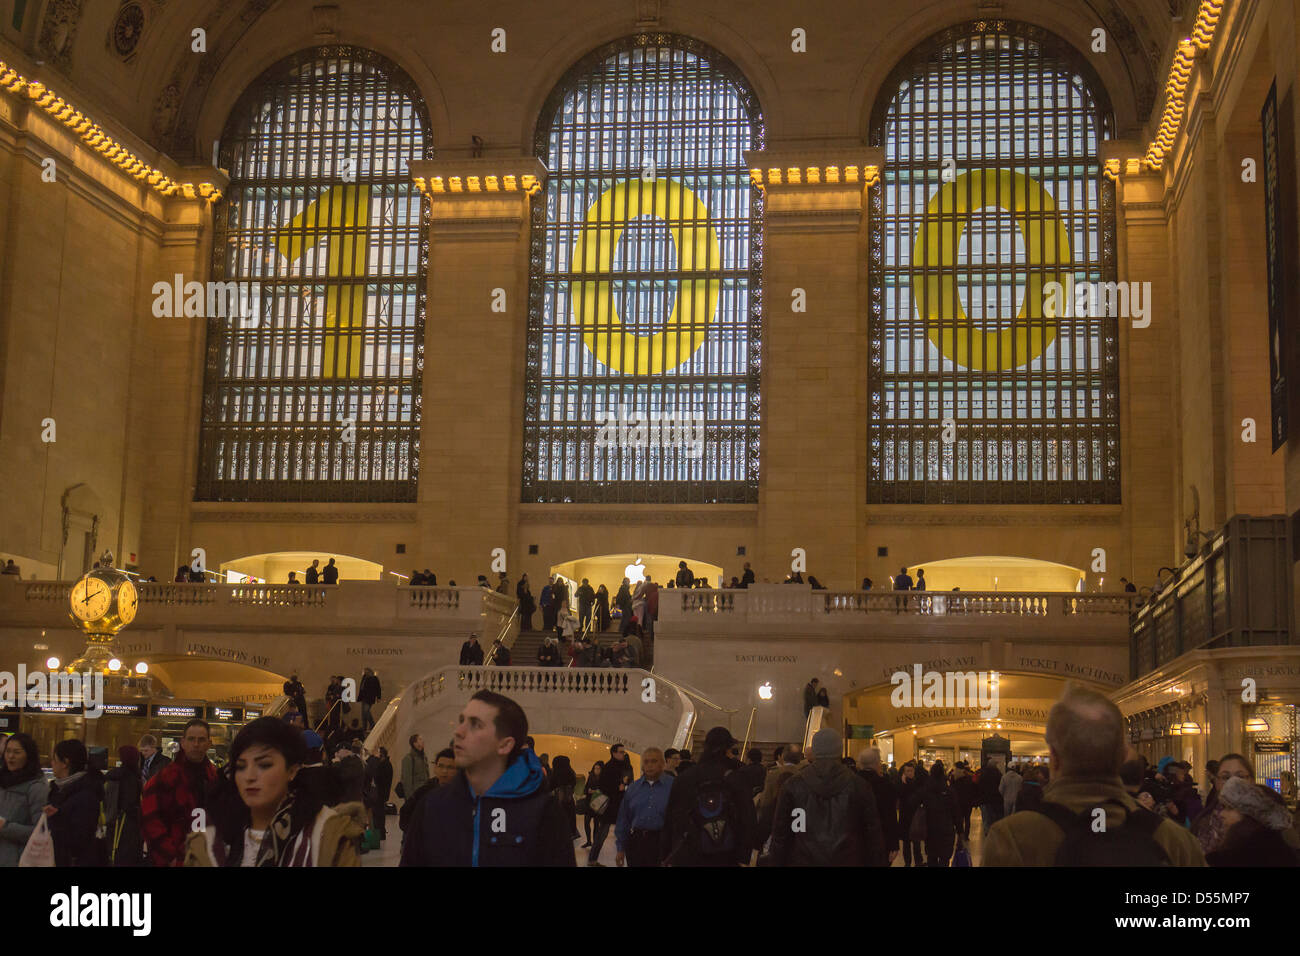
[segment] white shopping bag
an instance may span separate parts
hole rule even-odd
[[[47,821],[48,817],[43,814],[29,838],[19,861],[19,867],[54,867],[55,863],[53,838],[49,830]]]

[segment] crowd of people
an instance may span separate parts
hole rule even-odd
[[[1297,823],[1279,794],[1257,783],[1248,758],[1231,753],[1210,764],[1203,797],[1185,764],[1166,758],[1151,767],[1126,744],[1121,713],[1105,695],[1074,687],[1050,711],[1047,728],[1049,764],[922,765],[913,760],[888,768],[874,746],[850,758],[835,730],[818,731],[806,756],[798,746],[779,747],[770,764],[756,748],[745,752],[725,726],[708,731],[697,761],[688,751],[646,747],[638,776],[622,742],[580,779],[569,758],[538,756],[524,711],[512,699],[484,689],[467,700],[450,742],[430,762],[422,735],[411,735],[396,787],[401,866],[575,866],[582,851],[594,867],[612,833],[617,866],[889,866],[901,855],[904,866],[1299,866]],[[210,730],[201,718],[188,721],[175,761],[159,753],[151,735],[119,751],[120,765],[107,773],[90,766],[87,749],[79,739],[59,741],[52,756],[55,781],[47,786],[34,740],[21,732],[4,740],[0,788],[0,865],[112,866],[351,866],[387,837],[394,769],[384,748],[367,756],[359,739],[331,748],[295,714],[253,720],[238,733],[221,768],[209,760]],[[975,808],[982,817],[982,859],[971,860],[969,838]]]

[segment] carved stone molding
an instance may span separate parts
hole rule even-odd
[[[867,525],[918,525],[979,527],[984,526],[1035,526],[1039,527],[1062,526],[1101,526],[1119,528],[1122,523],[1122,514],[1106,505],[1106,510],[1097,514],[1052,512],[1016,514],[987,514],[922,512],[918,513],[906,512],[868,512]]]
[[[608,527],[612,524],[623,526],[646,525],[678,525],[701,526],[717,525],[734,526],[758,526],[757,510],[735,511],[682,511],[668,510],[640,511],[616,506],[607,511],[588,508],[572,509],[565,506],[550,506],[544,511],[521,511],[519,517],[520,524],[588,524]]]
[[[414,511],[387,511],[349,512],[331,511],[309,512],[244,511],[207,510],[194,510],[191,515],[193,522],[248,523],[401,523],[416,524],[417,516]]]
[[[78,25],[82,15],[83,0],[54,0],[47,9],[41,30],[38,46],[39,51],[56,67],[67,74],[72,70],[71,54],[75,41]]]

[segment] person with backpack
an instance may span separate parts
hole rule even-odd
[[[1049,750],[1051,782],[1044,788],[1039,810],[1021,810],[993,825],[983,844],[982,866],[1205,866],[1205,857],[1195,836],[1185,827],[1144,810],[1126,790],[1119,773],[1127,752],[1125,721],[1117,706],[1105,695],[1084,687],[1070,687],[1049,712],[1045,735]],[[1104,830],[1095,826],[1104,817]]]
[[[142,864],[141,805],[143,785],[141,781],[140,754],[136,747],[127,745],[119,748],[120,766],[108,771],[105,777],[104,816],[106,827],[105,842],[108,864],[115,867],[134,867]]]
[[[96,838],[101,812],[104,792],[103,775],[97,770],[90,768],[88,750],[82,741],[72,738],[60,741],[55,746],[52,757],[52,766],[55,779],[49,788],[48,803],[43,810],[48,819],[48,827],[54,843],[55,866],[60,867],[103,866],[102,846]]]
[[[747,864],[755,845],[756,819],[751,793],[745,779],[733,773],[740,765],[729,757],[729,751],[738,744],[727,728],[719,726],[711,729],[706,736],[702,755],[698,763],[680,771],[670,795],[667,822],[665,866],[729,867]]]
[[[772,832],[771,863],[778,866],[884,866],[885,860],[882,832],[873,794],[868,782],[841,761],[842,745],[839,735],[831,728],[823,728],[813,736],[812,761],[804,771],[793,776],[786,784],[776,805]]]

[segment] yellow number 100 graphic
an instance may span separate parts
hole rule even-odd
[[[276,232],[275,245],[282,256],[291,261],[299,260],[312,248],[327,240],[327,277],[331,279],[364,276],[368,236],[370,197],[368,186],[339,184],[324,192],[289,223]],[[366,287],[365,282],[349,284],[331,282],[326,286],[324,326],[327,331],[323,345],[322,377],[359,377],[361,373],[365,321]]]
[[[684,364],[703,344],[717,310],[721,284],[718,278],[679,278],[673,309],[663,330],[645,337],[627,331],[612,299],[610,278],[571,281],[570,292],[575,323],[585,326],[583,337],[587,348],[604,364],[623,373],[658,374]],[[571,270],[610,276],[618,243],[630,220],[644,215],[668,221],[668,230],[677,249],[678,271],[687,275],[721,267],[721,252],[717,233],[710,223],[708,209],[693,191],[675,180],[661,178],[651,181],[634,180],[619,183],[604,192],[588,211],[571,257]]]

